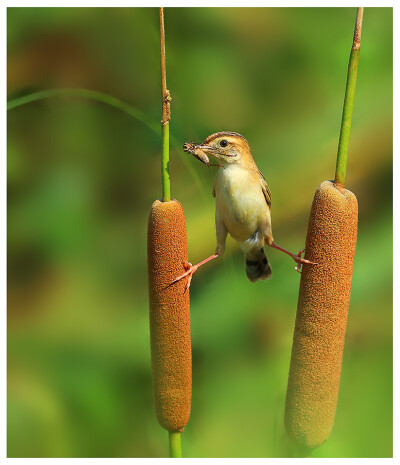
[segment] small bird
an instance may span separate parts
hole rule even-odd
[[[216,208],[215,217],[217,246],[214,254],[194,266],[189,263],[185,264],[186,272],[175,279],[173,284],[188,275],[186,290],[189,288],[193,274],[202,265],[224,254],[227,235],[229,233],[237,242],[244,253],[247,277],[252,282],[269,279],[271,275],[271,268],[264,250],[265,244],[282,251],[292,257],[296,263],[296,270],[300,272],[301,264],[316,264],[301,258],[302,249],[297,255],[286,250],[274,243],[271,226],[271,193],[263,175],[258,169],[252,156],[248,142],[243,136],[235,132],[225,131],[212,134],[206,138],[203,144],[195,145],[191,143],[184,144],[184,150],[210,167],[208,154],[217,161],[218,170],[212,193],[216,200]]]

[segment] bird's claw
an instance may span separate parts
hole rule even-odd
[[[301,249],[297,254],[295,259],[296,263],[296,265],[295,270],[300,273],[301,273],[302,269],[302,265],[305,264],[317,265],[317,263],[315,262],[310,261],[303,258],[301,256],[305,251],[305,249]]]
[[[194,272],[196,271],[198,267],[196,265],[194,266],[189,262],[184,261],[183,264],[184,268],[186,269],[185,273],[184,273],[176,278],[171,282],[171,285],[174,284],[184,278],[184,277],[188,276],[188,280],[185,287],[184,293],[186,293],[189,289]]]

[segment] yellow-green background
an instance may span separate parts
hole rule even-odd
[[[147,218],[152,202],[161,195],[160,137],[136,120],[103,104],[78,98],[52,98],[8,111],[8,456],[13,457],[162,457],[168,453],[167,433],[157,424],[152,399],[149,341],[146,253]],[[168,8],[165,13],[167,41],[167,83],[173,97],[171,131],[180,144],[192,140],[199,142],[212,132],[224,130],[238,131],[248,139],[256,161],[272,191],[273,232],[277,243],[295,252],[304,246],[309,211],[315,189],[321,181],[333,178],[347,69],[356,8],[237,9],[233,8]],[[274,250],[267,250],[274,277],[268,282],[249,283],[245,275],[243,254],[229,238],[226,254],[196,273],[191,289],[191,313],[193,360],[193,393],[191,418],[182,436],[184,457],[278,457],[292,454],[283,429],[283,414],[299,281],[292,259]],[[366,8],[346,185],[359,199],[359,231],[337,416],[331,438],[312,454],[317,457],[390,457],[392,453],[392,8]],[[105,91],[135,106],[159,124],[160,115],[159,36],[158,10],[153,8],[32,8],[8,8],[8,99],[42,89],[76,87]],[[215,171],[185,153],[171,150],[172,195],[182,203],[186,216],[190,260],[195,263],[212,253],[215,247],[214,202],[211,192]]]

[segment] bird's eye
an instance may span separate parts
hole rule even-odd
[[[220,146],[223,147],[227,147],[228,145],[228,141],[226,140],[221,140],[220,142]]]

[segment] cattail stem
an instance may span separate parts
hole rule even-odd
[[[357,11],[353,43],[350,56],[345,94],[340,134],[338,148],[335,178],[335,183],[344,187],[345,183],[347,167],[347,161],[352,119],[356,86],[358,65],[360,50],[361,28],[362,28],[363,8],[358,8]]]
[[[181,433],[179,432],[169,432],[169,443],[170,457],[173,458],[181,458],[182,456],[181,441]]]
[[[169,123],[164,123],[166,124],[162,124],[162,162],[161,166],[162,178],[162,198],[164,202],[171,200],[170,183],[169,162]]]
[[[356,196],[344,187],[357,70],[363,8],[358,8],[356,26],[350,59],[337,162],[335,182],[327,181],[321,183],[315,194],[311,210],[306,241],[305,258],[317,265],[304,265],[301,276],[299,294],[285,409],[285,425],[288,435],[299,448],[298,453],[310,455],[311,450],[321,445],[329,436],[333,427],[338,399],[344,342],[346,329],[357,235],[358,207]]]
[[[173,285],[174,279],[184,271],[187,260],[187,243],[184,211],[180,203],[170,197],[169,157],[169,140],[170,96],[166,87],[165,58],[165,40],[163,8],[160,8],[161,77],[162,87],[162,187],[163,195],[162,202],[158,200],[153,203],[148,222],[148,254],[150,329],[153,391],[157,417],[161,426],[169,432],[169,447],[170,457],[182,457],[181,444],[181,433],[186,425],[190,416],[192,375],[191,368],[190,307],[189,293],[185,291],[185,283],[179,281]]]
[[[169,157],[169,131],[170,109],[170,105],[171,97],[166,85],[166,69],[165,46],[164,8],[160,6],[159,10],[160,18],[160,38],[161,60],[161,73],[162,107],[162,118],[161,122],[162,134],[162,152],[161,163],[162,185],[162,197],[164,202],[170,201],[171,197],[170,188]]]
[[[312,450],[312,449],[307,447],[298,445],[296,448],[296,458],[311,458]]]

